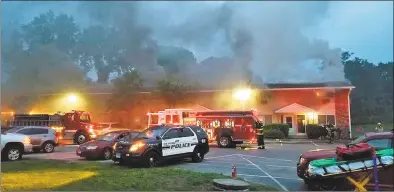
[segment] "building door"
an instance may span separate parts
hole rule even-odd
[[[284,123],[289,125],[290,128],[293,128],[293,117],[291,116],[285,116],[285,122]]]
[[[305,134],[306,133],[305,126],[305,115],[297,115],[297,127],[298,133],[300,133]]]

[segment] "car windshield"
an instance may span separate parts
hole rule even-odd
[[[99,128],[108,128],[109,126],[109,124],[99,124],[99,126],[98,124]]]
[[[147,137],[148,138],[153,138],[157,136],[162,136],[164,132],[169,128],[167,127],[161,127],[159,128],[151,129],[147,129],[144,131],[140,133],[138,137],[141,138]]]
[[[98,138],[98,140],[103,141],[111,141],[115,139],[119,134],[120,133],[108,133],[106,134],[105,134]]]
[[[348,144],[354,145],[355,144],[361,143],[360,142],[366,138],[366,137],[367,136],[363,135],[361,136],[360,136]]]
[[[5,133],[14,133],[23,128],[24,127],[15,127],[13,128],[12,128],[4,132]]]

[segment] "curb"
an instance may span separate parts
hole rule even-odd
[[[329,144],[328,141],[322,140],[316,141],[312,140],[308,140],[292,141],[285,141],[281,140],[277,141],[273,140],[267,140],[269,141],[265,141],[265,143],[270,143],[270,144],[274,143],[278,144],[282,143],[283,144],[309,144],[313,143],[318,144]],[[346,144],[350,142],[351,141],[334,141],[334,144]]]

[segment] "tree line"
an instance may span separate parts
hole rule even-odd
[[[176,106],[177,102],[175,98],[182,94],[184,90],[190,90],[196,87],[175,78],[183,65],[196,64],[196,59],[192,51],[180,47],[162,46],[149,37],[149,30],[141,26],[133,25],[132,34],[128,33],[131,29],[127,26],[109,26],[100,24],[92,25],[83,28],[76,23],[73,17],[66,14],[55,14],[51,10],[36,17],[30,22],[21,26],[12,32],[10,36],[2,41],[2,60],[3,74],[7,77],[2,83],[3,90],[2,95],[6,95],[18,105],[27,105],[25,97],[17,97],[28,92],[32,95],[50,91],[75,90],[82,89],[90,84],[99,83],[103,84],[110,83],[110,75],[115,73],[118,77],[111,82],[114,86],[113,97],[108,101],[109,110],[126,110],[132,106],[138,105],[137,100],[130,99],[147,84],[146,74],[143,78],[142,73],[153,70],[155,66],[163,67],[165,75],[157,80],[155,84],[158,95],[163,96],[169,107]],[[343,52],[342,59],[345,71],[345,76],[356,88],[351,93],[351,111],[353,123],[361,124],[393,121],[393,62],[383,63],[372,63],[364,59],[354,57],[353,53]],[[93,82],[87,75],[93,70],[97,77],[97,81]],[[157,76],[153,74],[149,76]]]

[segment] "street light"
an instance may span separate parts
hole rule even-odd
[[[242,105],[242,109],[244,110],[244,106],[246,101],[250,98],[251,94],[251,89],[245,88],[241,89],[239,89],[234,91],[233,93],[233,97],[236,98],[236,99],[241,101]]]
[[[70,103],[76,103],[78,101],[78,97],[76,95],[72,94],[71,94],[67,96],[67,101]]]

